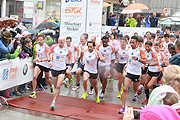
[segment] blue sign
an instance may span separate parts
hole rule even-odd
[[[7,80],[8,79],[9,69],[7,68],[5,69],[3,69],[3,73],[2,78],[3,80]]]

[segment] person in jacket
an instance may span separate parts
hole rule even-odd
[[[30,55],[28,56],[31,57],[33,56],[33,49],[32,42],[30,38],[26,38],[24,42],[25,44],[25,45],[22,50],[24,50],[22,51],[26,53]]]
[[[12,36],[10,32],[6,31],[5,30],[2,34],[2,37],[0,37],[0,59],[4,58],[4,55],[8,54],[12,49],[13,47],[13,45],[15,41],[13,39],[12,41]]]

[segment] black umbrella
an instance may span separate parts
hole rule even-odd
[[[44,22],[46,23],[42,23],[38,25],[36,29],[47,28],[58,26],[58,25],[53,22]]]

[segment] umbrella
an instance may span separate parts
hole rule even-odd
[[[57,24],[54,20],[50,19],[47,19],[43,21],[43,23],[48,22],[55,22],[53,23]]]
[[[27,31],[32,34],[39,33],[39,31],[35,29],[27,29],[22,32]]]
[[[44,22],[46,23],[42,23],[38,25],[36,29],[47,28],[54,27],[58,25],[53,22]]]
[[[27,20],[25,20],[20,22],[27,24],[32,24],[32,22]]]
[[[109,3],[105,2],[103,2],[103,8],[105,8],[111,6]]]
[[[60,27],[60,22],[57,23],[58,26],[55,27]]]
[[[60,12],[59,14],[54,17],[60,17]]]
[[[147,6],[141,3],[134,3],[136,4],[131,4],[125,8],[122,12],[125,13],[132,13],[143,12],[140,10],[144,10],[149,9]]]
[[[50,30],[49,29],[45,30],[41,30],[43,31],[39,32],[43,34],[52,33],[54,36],[56,32],[54,30]]]

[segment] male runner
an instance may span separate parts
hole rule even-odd
[[[71,89],[74,91],[75,91],[80,88],[80,82],[81,76],[80,75],[82,71],[83,69],[84,71],[84,65],[83,65],[80,63],[79,62],[78,68],[76,72],[76,85]],[[87,44],[85,43],[87,43],[85,38],[87,37],[85,35],[81,35],[80,38],[80,45],[78,46],[80,53],[85,50],[88,49]],[[79,58],[78,62],[80,60]]]
[[[98,72],[97,67],[98,61],[104,62],[105,64],[105,59],[98,51],[94,49],[95,47],[95,42],[91,41],[89,41],[87,42],[88,50],[82,52],[81,56],[81,60],[82,64],[86,65],[85,66],[84,69],[85,71],[83,75],[83,81],[84,91],[85,91],[81,98],[84,99],[85,99],[88,94],[87,93],[87,80],[90,79],[90,82],[91,84],[94,88],[95,89],[96,103],[100,103],[100,101],[98,95],[98,89],[97,82]]]
[[[53,45],[53,47],[49,50],[49,54],[53,53],[53,64],[50,66],[54,66],[52,68],[52,72],[53,80],[55,88],[54,97],[51,105],[50,107],[53,111],[55,108],[55,102],[60,92],[60,87],[65,83],[63,82],[64,80],[67,67],[66,64],[66,60],[68,57],[69,65],[70,66],[72,67],[71,60],[71,52],[68,48],[64,46],[65,42],[65,37],[62,36],[58,38],[58,44]]]
[[[50,59],[48,52],[48,44],[47,46],[44,42],[45,40],[45,36],[43,34],[39,34],[41,35],[37,36],[37,38],[39,42],[35,47],[36,51],[35,59],[32,61],[37,64],[36,65],[34,69],[33,82],[32,80],[33,87],[33,91],[29,97],[34,98],[36,98],[36,93],[37,79],[38,75],[42,72],[40,71],[44,71],[46,81],[49,83],[51,91],[50,89],[51,96],[54,92],[54,89],[52,85],[52,81],[49,78],[49,68],[48,61],[50,65],[51,61],[49,61],[49,57]]]
[[[120,98],[123,92],[123,88],[122,91],[121,89],[121,86],[124,80],[123,71],[124,73],[124,67],[126,64],[128,57],[128,49],[126,47],[126,38],[124,37],[120,39],[120,46],[116,47],[117,51],[116,53],[116,57],[118,61],[118,62],[115,68],[117,70],[118,74],[119,81],[118,84],[118,90],[119,90],[117,97]],[[120,93],[120,89],[121,91],[121,92]]]
[[[67,37],[66,40],[66,44],[68,48],[69,50],[70,48],[71,53],[72,67],[68,66],[68,69],[66,71],[67,75],[66,76],[69,80],[69,85],[66,87],[68,88],[73,84],[74,80],[74,76],[72,76],[71,71],[75,63],[75,62],[79,61],[77,59],[77,57],[75,57],[75,52],[77,52],[77,56],[79,56],[79,50],[76,46],[72,45],[72,38],[71,37]],[[67,63],[65,64],[69,64],[69,62],[67,58]]]
[[[126,64],[125,69],[127,66],[126,73],[124,82],[123,86],[124,85],[122,97],[122,106],[119,111],[118,113],[120,114],[124,113],[125,109],[124,110],[127,97],[127,94],[129,86],[131,83],[132,81],[133,83],[133,84],[135,95],[133,99],[133,101],[136,101],[138,98],[137,91],[140,83],[141,75],[141,63],[146,64],[146,57],[144,51],[140,48],[139,48],[137,44],[138,40],[138,37],[136,36],[132,36],[130,41],[131,47],[129,50],[129,57],[127,65]]]
[[[112,54],[115,52],[115,48],[112,46],[108,44],[109,40],[107,36],[103,36],[101,40],[102,40],[102,44],[98,45],[98,47],[96,49],[101,53],[104,58],[105,58],[106,62],[104,63],[100,61],[99,62],[98,70],[100,79],[102,86],[103,86],[102,91],[99,97],[100,97],[101,100],[103,100],[105,92],[105,91],[107,84],[107,79],[110,73],[110,69],[111,59]]]
[[[147,59],[148,62],[147,62],[146,66],[148,66],[148,71],[146,77],[145,86],[144,84],[145,89],[146,99],[142,104],[146,104],[148,103],[149,95],[149,89],[155,88],[159,86],[155,85],[156,83],[157,85],[157,78],[158,78],[160,74],[162,69],[160,65],[159,65],[157,52],[153,50],[152,49],[152,42],[148,41],[145,44],[146,50],[145,52]]]

